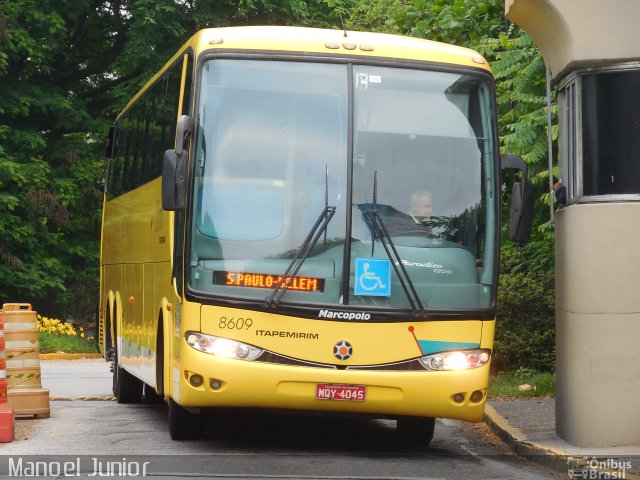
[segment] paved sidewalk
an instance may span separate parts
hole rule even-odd
[[[561,472],[568,473],[571,478],[615,478],[640,480],[640,445],[634,446],[599,448],[585,448],[572,445],[558,437],[555,430],[555,399],[546,397],[511,400],[489,400],[485,412],[485,421],[494,432],[504,441],[509,444],[514,452]]]

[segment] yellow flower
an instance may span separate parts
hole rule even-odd
[[[78,330],[71,324],[59,319],[46,317],[41,315],[37,315],[37,328],[39,332],[71,336],[78,336]],[[80,331],[84,331],[81,328]]]

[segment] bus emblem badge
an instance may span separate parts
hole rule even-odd
[[[352,354],[353,347],[350,343],[343,340],[334,345],[333,352],[334,356],[340,360],[346,360],[350,358]]]

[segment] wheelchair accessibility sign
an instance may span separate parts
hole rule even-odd
[[[386,259],[361,258],[355,260],[355,280],[354,295],[379,296],[391,296],[391,265],[390,261]]]

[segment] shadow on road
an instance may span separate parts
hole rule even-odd
[[[369,454],[375,453],[386,454],[412,453],[447,454],[447,452],[433,446],[427,447],[416,445],[412,447],[400,442],[396,435],[396,421],[338,415],[272,412],[237,409],[205,412],[203,419],[206,424],[204,430],[204,440],[211,440],[223,444],[227,448],[240,448],[244,450],[259,451],[282,449],[299,452],[312,450],[316,452],[352,454],[364,453]],[[438,428],[436,424],[436,437]]]

